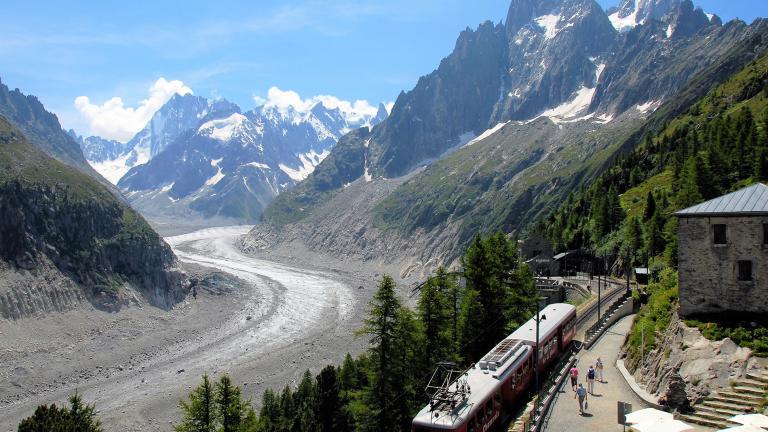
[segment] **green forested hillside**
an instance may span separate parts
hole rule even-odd
[[[116,301],[118,288],[128,281],[148,293],[150,301],[160,306],[168,306],[183,298],[182,275],[173,269],[175,258],[171,250],[140,215],[114,196],[96,180],[79,171],[52,158],[30,144],[21,132],[0,116],[0,245],[0,258],[14,267],[29,270],[41,267],[47,261],[84,288],[87,298],[98,299],[98,304],[108,308],[118,307]],[[16,318],[30,313],[24,308],[16,306],[8,310],[7,306],[0,308],[0,316]]]
[[[648,257],[661,257],[666,264],[676,265],[676,221],[671,215],[676,211],[755,182],[768,179],[768,56],[764,56],[746,67],[692,106],[687,113],[677,117],[664,126],[660,132],[646,135],[643,144],[609,168],[586,189],[570,195],[564,204],[538,223],[535,229],[544,231],[559,250],[578,248],[594,249],[600,254],[631,256],[633,262],[645,262]]]

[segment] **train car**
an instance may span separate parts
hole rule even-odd
[[[530,386],[534,376],[534,350],[537,343],[535,333],[535,319],[531,319],[498,344],[478,362],[445,387],[435,392],[430,403],[417,414],[412,423],[412,432],[431,432],[444,431],[467,432],[486,432],[498,424],[505,411],[518,401]],[[568,347],[575,335],[576,311],[574,306],[566,304],[551,304],[540,312],[539,343],[540,371],[551,365]]]

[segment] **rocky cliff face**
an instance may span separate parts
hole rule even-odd
[[[85,299],[102,308],[116,311],[127,301],[124,292],[127,286],[135,287],[156,307],[170,307],[186,295],[185,275],[177,268],[173,252],[138,214],[89,177],[52,159],[29,144],[21,132],[0,118],[0,259],[4,275],[0,280],[0,317],[17,318],[40,312],[65,309]],[[51,286],[39,283],[40,278],[51,280]],[[31,282],[26,287],[19,281]]]
[[[628,369],[639,383],[645,385],[648,392],[659,397],[664,397],[669,403],[670,407],[684,410],[694,404],[699,403],[713,391],[729,388],[733,380],[745,377],[747,372],[756,372],[763,368],[764,359],[753,357],[750,349],[739,347],[729,338],[719,341],[710,341],[703,337],[698,329],[686,326],[675,313],[668,328],[660,338],[657,336],[658,348],[650,352],[638,362],[627,364]]]

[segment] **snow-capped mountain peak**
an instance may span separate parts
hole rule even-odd
[[[680,7],[681,0],[623,0],[617,9],[609,14],[609,19],[616,30],[620,32],[628,31],[638,25],[642,25],[651,20],[663,21],[668,14]]]
[[[241,135],[248,126],[253,126],[249,120],[243,115],[239,113],[234,113],[227,117],[219,119],[210,120],[202,124],[198,129],[197,133],[224,142],[228,142],[236,135]]]
[[[287,93],[283,98],[273,97],[285,103],[265,103],[250,111],[242,112],[236,105],[217,101],[207,101],[199,104],[190,123],[192,127],[180,134],[157,154],[150,157],[148,151],[140,155],[145,164],[133,167],[117,184],[126,194],[133,205],[145,212],[171,214],[178,211],[186,215],[191,209],[207,217],[223,216],[253,220],[260,216],[261,209],[278,194],[307,177],[327,155],[342,135],[353,129],[377,124],[386,118],[386,106],[382,104],[379,108],[356,110],[355,105],[328,97],[317,97],[307,102]],[[169,107],[160,119],[166,123],[178,109]],[[150,149],[149,145],[143,144],[135,149]]]

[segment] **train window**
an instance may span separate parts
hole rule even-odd
[[[477,423],[481,425],[485,423],[485,418],[486,414],[483,408],[484,407],[480,407],[479,411],[476,417],[477,419]]]
[[[498,407],[501,405],[501,396],[500,392],[497,392],[494,396],[494,398],[493,398],[495,406]]]
[[[470,420],[467,431],[470,432],[475,432],[476,430],[476,421],[474,418]]]
[[[491,416],[494,409],[494,407],[493,400],[488,400],[487,404],[486,402],[485,410],[488,415]]]

